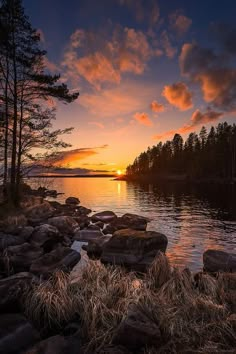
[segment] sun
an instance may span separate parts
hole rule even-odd
[[[119,176],[123,175],[122,174],[121,170],[117,170],[117,175]]]

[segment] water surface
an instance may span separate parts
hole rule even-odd
[[[167,253],[173,264],[183,267],[188,267],[195,271],[202,268],[202,253],[209,248],[225,250],[236,253],[236,188],[232,186],[189,186],[181,183],[177,184],[141,184],[122,181],[115,181],[108,178],[56,178],[51,181],[53,189],[66,194],[58,196],[58,201],[63,202],[67,196],[77,196],[83,205],[91,209],[95,212],[106,210],[112,210],[119,216],[127,212],[139,214],[151,218],[148,228],[165,234],[169,240]]]

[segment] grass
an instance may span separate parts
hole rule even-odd
[[[232,350],[236,347],[236,334],[229,319],[230,309],[225,301],[227,288],[233,281],[221,275],[216,279],[205,273],[200,273],[194,277],[189,270],[172,269],[165,255],[161,254],[154,261],[147,273],[142,279],[138,278],[135,273],[128,272],[120,267],[105,266],[96,261],[90,261],[76,283],[71,283],[70,277],[61,272],[55,273],[51,279],[36,286],[28,295],[25,305],[28,317],[40,328],[50,327],[59,329],[79,315],[81,328],[80,334],[86,353],[94,353],[106,346],[112,344],[112,340],[120,324],[126,317],[130,308],[134,311],[144,314],[150,323],[157,325],[160,329],[163,339],[158,348],[140,348],[140,353],[150,354],[159,353],[182,353],[186,351],[196,350],[200,353],[210,353],[215,351]]]

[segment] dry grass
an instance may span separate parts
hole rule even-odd
[[[46,324],[51,326],[61,327],[68,322],[78,313],[81,323],[81,334],[86,353],[94,353],[112,343],[112,339],[119,325],[125,318],[131,305],[133,309],[145,314],[151,324],[158,325],[162,334],[163,341],[158,348],[140,348],[140,353],[150,354],[181,353],[185,351],[197,350],[201,353],[235,349],[236,345],[236,333],[228,319],[230,312],[224,301],[224,293],[230,280],[212,278],[208,275],[203,273],[199,274],[196,282],[189,270],[181,271],[177,269],[172,270],[165,256],[161,254],[160,259],[156,259],[145,277],[141,280],[133,273],[128,272],[119,267],[106,267],[98,262],[90,261],[77,282],[72,284],[69,278],[60,272],[55,274],[54,277],[38,286],[34,287],[33,292],[29,294],[27,301],[27,313],[34,322],[41,326]]]
[[[82,326],[82,333],[83,337],[91,339],[87,347],[87,351],[89,352],[111,342],[114,332],[127,313],[129,305],[137,301],[141,289],[137,282],[134,273],[128,273],[121,268],[117,267],[106,267],[100,263],[91,261],[88,266],[83,272],[82,277],[78,283],[74,284],[74,294],[76,301],[76,307],[80,315]]]
[[[69,280],[69,276],[65,273],[61,271],[56,271],[49,280],[33,286],[32,290],[28,294],[25,300],[25,310],[27,315],[36,326],[40,329],[51,329],[53,330],[62,328],[63,325],[67,323],[75,317],[75,313],[74,300]]]

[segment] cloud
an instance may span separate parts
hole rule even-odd
[[[87,123],[90,125],[93,125],[101,129],[104,129],[104,125],[103,124],[99,122],[92,121]]]
[[[151,110],[156,113],[159,113],[164,111],[165,109],[164,105],[160,104],[156,101],[153,101],[150,105]]]
[[[78,59],[75,64],[75,67],[80,75],[90,83],[99,89],[101,84],[105,82],[116,83],[120,83],[120,75],[114,67],[111,61],[107,58],[100,52],[97,52],[91,55]]]
[[[53,163],[55,165],[68,165],[77,163],[79,161],[94,155],[97,155],[99,152],[96,150],[103,149],[104,149],[108,147],[108,145],[103,145],[99,147],[89,148],[83,148],[70,150],[58,152],[55,157]]]
[[[172,59],[175,55],[177,51],[177,49],[176,48],[172,46],[169,36],[166,30],[164,30],[161,35],[161,43],[165,53],[168,58]]]
[[[178,82],[171,85],[169,85],[165,86],[162,94],[170,104],[174,105],[182,111],[188,110],[189,109],[193,106],[192,99],[192,94],[189,90],[187,86],[182,82]]]
[[[176,49],[172,46],[168,35],[166,31],[163,32],[160,41],[154,40],[156,33],[152,31],[152,37],[149,30],[147,32],[133,28],[118,26],[117,24],[108,35],[106,31],[99,31],[95,32],[78,29],[71,35],[69,44],[65,51],[62,66],[65,72],[65,76],[68,80],[83,79],[93,86],[97,91],[108,84],[118,85],[122,78],[123,74],[130,73],[134,75],[141,75],[147,67],[149,62],[152,58],[158,57],[165,53],[170,59],[175,55]]]
[[[134,118],[134,119],[138,121],[141,124],[147,126],[152,126],[153,124],[149,117],[146,113],[137,113],[133,116]]]
[[[118,86],[114,88],[104,89],[98,92],[90,93],[86,93],[81,96],[77,103],[86,109],[95,116],[94,120],[106,118],[114,119],[118,118],[123,120],[125,116],[129,116],[143,109],[153,92],[156,88],[156,86],[151,85],[143,87],[143,84],[128,82],[130,83],[122,83]]]
[[[215,109],[227,112],[236,112],[236,71],[234,63],[235,57],[234,55],[236,51],[236,44],[232,42],[236,31],[232,30],[220,35],[218,39],[224,50],[220,53],[219,49],[217,52],[210,48],[204,48],[195,43],[187,43],[183,45],[179,60],[182,74],[186,76],[189,79],[199,84],[205,101],[210,104]]]
[[[59,65],[57,65],[51,61],[45,56],[44,59],[44,64],[46,68],[47,69],[51,72],[56,72],[60,71],[60,68],[57,66]]]
[[[174,130],[170,130],[158,135],[155,135],[154,138],[156,140],[161,140],[174,136],[174,134],[178,133],[179,134],[184,134],[192,131],[197,127],[204,124],[210,123],[216,121],[223,116],[223,112],[217,112],[210,109],[209,109],[204,113],[203,114],[200,110],[196,110],[192,115],[189,123],[178,129]]]
[[[175,11],[174,13],[170,14],[169,19],[170,25],[173,30],[180,36],[184,35],[189,29],[192,23],[192,20],[186,16],[184,15],[179,11]]]

